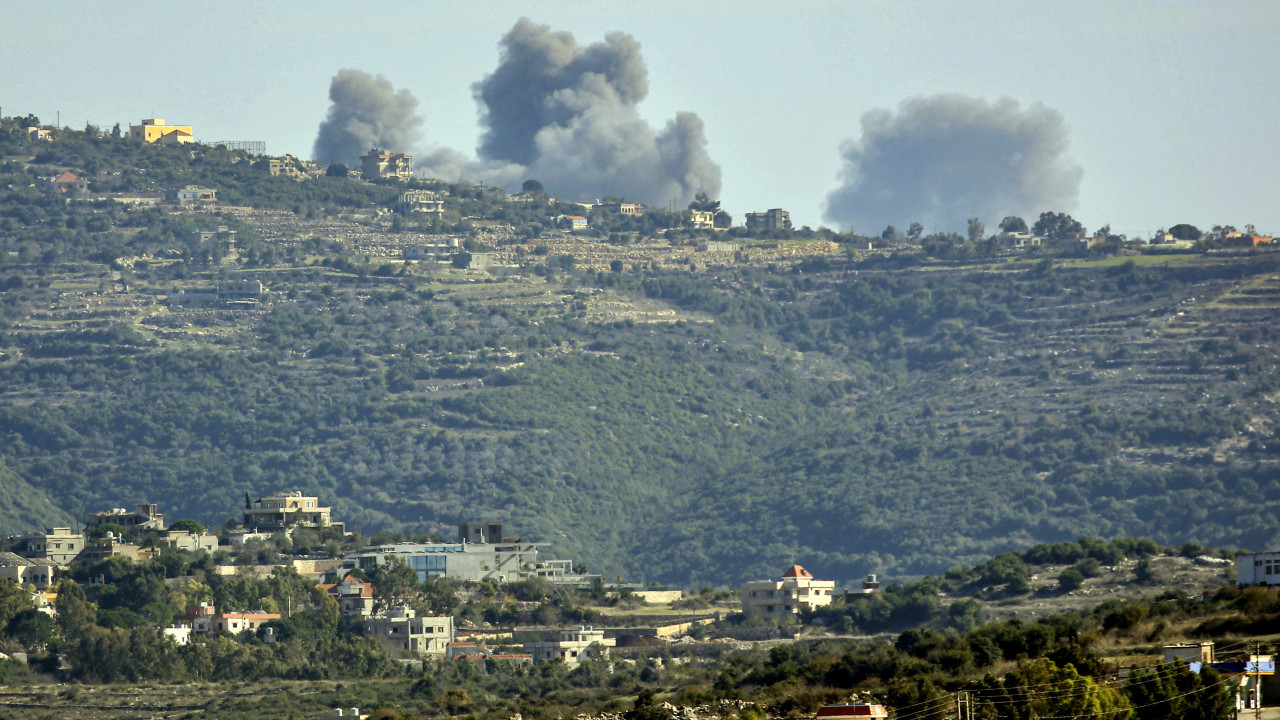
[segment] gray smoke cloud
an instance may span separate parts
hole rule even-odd
[[[700,191],[717,198],[721,183],[721,169],[708,156],[703,122],[693,113],[680,113],[659,132],[640,117],[636,107],[648,94],[647,74],[637,41],[625,33],[609,33],[604,41],[580,47],[571,33],[557,32],[522,17],[502,39],[499,67],[473,87],[481,112],[482,133],[478,163],[465,162],[457,153],[446,150],[432,154],[423,164],[428,174],[445,179],[469,179],[510,185],[503,177],[537,178],[549,191],[564,197],[618,195],[650,204],[685,203]]]
[[[412,152],[417,142],[423,121],[416,111],[418,102],[407,89],[396,90],[387,79],[353,69],[342,69],[332,79],[329,92],[331,104],[326,117],[321,123],[313,148],[313,158],[320,163],[338,162],[353,165],[372,148],[379,147],[394,152]]]
[[[1083,170],[1064,157],[1068,146],[1068,131],[1061,114],[1038,103],[1021,110],[1017,102],[1005,97],[993,104],[982,99],[950,94],[904,100],[896,113],[881,109],[863,115],[861,140],[847,142],[840,148],[844,161],[839,177],[842,184],[827,197],[825,217],[828,221],[866,233],[877,232],[888,224],[901,225],[917,221],[930,230],[963,232],[968,217],[980,217],[990,225],[1011,214],[1030,218],[1045,210],[1073,211]]]

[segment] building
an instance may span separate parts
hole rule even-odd
[[[865,718],[889,718],[888,712],[885,707],[877,704],[861,703],[852,703],[848,704],[834,704],[821,707],[816,714],[815,720],[851,720]]]
[[[1236,556],[1237,584],[1242,587],[1253,585],[1280,585],[1280,551],[1269,551],[1260,553],[1246,554]]]
[[[162,635],[171,640],[177,645],[181,646],[190,644],[192,632],[192,628],[188,625],[182,625],[176,624],[162,629]]]
[[[603,630],[596,630],[589,626],[581,626],[577,629],[561,631],[559,640],[527,642],[523,646],[525,653],[532,655],[535,662],[550,662],[559,660],[567,664],[575,665],[584,661],[609,658],[609,648],[615,646],[615,639],[605,638]]]
[[[377,639],[389,651],[404,651],[419,655],[445,655],[449,644],[454,638],[453,617],[416,617],[416,613],[410,608],[402,606],[392,607],[385,617],[370,618],[366,623],[366,634]]]
[[[153,558],[158,554],[155,548],[145,548],[133,543],[125,542],[108,531],[106,538],[91,541],[77,558],[80,562],[91,563],[113,557],[125,557],[135,562]]]
[[[187,143],[193,142],[192,126],[180,125],[168,125],[163,118],[151,118],[142,120],[140,125],[130,125],[130,137],[139,140],[149,143],[157,142],[171,135],[168,142]]]
[[[437,219],[444,216],[444,199],[438,192],[427,190],[408,190],[400,194],[397,206],[401,214],[423,216],[432,219]]]
[[[372,148],[368,155],[361,157],[361,177],[366,180],[389,178],[405,181],[413,179],[412,155],[401,153],[389,153],[379,148]]]
[[[36,532],[28,535],[10,537],[5,542],[5,549],[25,558],[49,560],[60,566],[69,565],[85,548],[84,534],[77,532],[73,533],[69,527],[55,527],[42,532]]]
[[[334,529],[345,531],[344,523],[334,522],[331,517],[331,508],[320,506],[316,496],[304,496],[298,491],[291,492],[278,492],[248,504],[243,515],[245,528],[260,532],[271,532],[293,528]]]
[[[87,191],[88,182],[71,171],[66,171],[57,176],[52,182],[55,193],[62,194],[79,194]]]
[[[337,603],[341,614],[368,617],[374,614],[374,597],[375,589],[373,585],[367,582],[361,581],[348,576],[337,583],[317,585],[328,593]]]
[[[369,572],[392,557],[399,557],[416,571],[419,583],[436,576],[462,580],[512,582],[528,577],[535,577],[538,551],[536,544],[517,541],[508,543],[401,543],[369,547],[345,559],[344,567],[357,567]]]
[[[59,569],[57,564],[49,560],[24,558],[12,552],[0,552],[0,579],[6,579],[11,580],[20,585],[30,585],[40,588],[45,588],[54,583]]]
[[[774,208],[762,213],[746,213],[746,228],[751,229],[791,229],[792,225],[789,212],[778,208]]]
[[[402,250],[402,257],[406,260],[430,260],[438,262],[449,262],[462,250],[459,241],[455,238],[447,238],[435,243],[405,246]]]
[[[280,619],[281,615],[277,613],[245,612],[217,612],[217,607],[205,602],[195,606],[190,606],[186,615],[180,619],[190,621],[192,632],[212,636],[222,632],[237,634],[247,631],[256,632],[259,627],[267,622]]]
[[[271,176],[282,176],[300,180],[321,176],[325,174],[327,169],[315,162],[299,160],[291,155],[286,155],[282,157],[264,157],[255,162],[252,166],[256,169],[268,172]]]
[[[1169,645],[1164,646],[1164,663],[1179,661],[1186,663],[1214,663],[1214,643],[1210,642],[1188,643]]]
[[[755,611],[766,618],[784,617],[832,604],[835,582],[817,580],[801,566],[793,564],[783,575],[781,580],[766,580],[749,582],[742,585],[738,591],[744,613]]]
[[[219,543],[217,535],[207,534],[198,534],[187,531],[168,530],[162,533],[160,541],[163,546],[171,549],[194,552],[203,550],[211,553],[216,551]]]
[[[28,135],[29,139],[34,142],[39,141],[43,141],[52,142],[52,131],[49,129],[44,129],[34,126],[24,128],[24,130]]]
[[[609,212],[613,212],[625,216],[638,217],[643,216],[646,208],[643,204],[633,203],[617,202],[619,203],[599,203],[593,206],[593,209],[597,209]]]
[[[715,213],[710,211],[694,210],[689,210],[689,225],[694,229],[715,229],[714,219]]]
[[[474,520],[458,523],[458,542],[478,544],[491,544],[509,542],[519,542],[521,538],[505,536],[503,523],[498,521],[491,521]]]
[[[108,511],[89,513],[86,523],[86,530],[105,524],[112,524],[128,530],[165,530],[164,515],[158,512],[158,504],[150,503],[139,504],[133,511],[122,508],[114,508]]]
[[[169,191],[167,195],[167,200],[183,205],[206,202],[217,202],[217,190],[195,185],[189,185],[179,189],[174,189]]]

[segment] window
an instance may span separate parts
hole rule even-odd
[[[306,501],[306,506],[307,508],[311,508],[315,507],[315,502],[313,501]]]

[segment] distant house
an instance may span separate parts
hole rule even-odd
[[[434,655],[445,656],[448,645],[454,638],[454,625],[452,616],[434,617],[417,617],[413,609],[403,606],[396,606],[384,617],[370,618],[366,623],[366,633],[390,651],[405,651],[418,655]]]
[[[136,509],[131,511],[123,508],[116,508],[106,511],[89,513],[86,523],[86,528],[93,528],[103,524],[111,524],[118,525],[126,530],[139,529],[146,529],[163,530],[165,526],[163,514],[158,512],[158,504],[147,503],[138,505]]]
[[[586,230],[588,227],[588,219],[583,216],[561,215],[556,218],[556,222],[567,221],[570,226],[570,230],[574,232]]]
[[[694,229],[714,229],[714,213],[710,211],[694,210],[689,210],[689,219],[690,227]]]
[[[44,129],[34,126],[23,128],[31,141],[52,141],[51,129]]]
[[[613,638],[605,638],[603,630],[596,630],[589,626],[581,626],[575,630],[563,630],[560,634],[560,640],[527,642],[523,646],[525,653],[532,655],[536,662],[548,662],[558,660],[570,665],[576,665],[584,661],[601,659],[609,657],[609,648],[614,647],[616,642]]]
[[[207,534],[198,534],[187,531],[168,530],[162,533],[160,539],[161,544],[168,548],[193,552],[200,551],[212,552],[216,551],[219,543],[217,535]]]
[[[56,574],[60,572],[58,564],[50,560],[26,558],[12,552],[0,552],[0,579],[6,579],[11,580],[20,585],[32,585],[38,588],[44,588],[54,583]]]
[[[253,168],[267,172],[273,176],[283,176],[301,180],[325,175],[326,169],[315,162],[299,160],[291,155],[286,155],[281,157],[265,157],[254,162]]]
[[[361,157],[361,177],[366,180],[373,180],[383,178],[390,178],[405,181],[413,178],[413,160],[412,155],[401,153],[391,153],[379,148],[372,148],[368,155]]]
[[[217,190],[196,185],[189,185],[182,188],[169,191],[168,198],[171,202],[175,202],[182,205],[203,202],[217,202]]]
[[[87,190],[88,182],[70,171],[66,171],[56,177],[52,182],[55,192],[61,194],[83,193]]]
[[[208,603],[201,603],[196,606],[190,606],[186,615],[182,618],[174,618],[190,621],[192,632],[212,636],[222,632],[237,634],[247,631],[254,632],[266,622],[280,619],[281,615],[277,613],[247,612],[218,612],[215,606]]]
[[[744,613],[752,610],[767,618],[784,617],[832,604],[835,582],[816,580],[811,573],[799,565],[793,565],[783,573],[781,580],[764,580],[745,583],[738,589]]]
[[[368,617],[373,615],[375,587],[367,582],[358,580],[349,576],[337,583],[317,585],[337,602],[341,614]]]
[[[775,208],[762,212],[746,213],[746,228],[751,229],[791,229],[792,225],[789,212],[779,208]]]
[[[5,549],[20,556],[30,559],[40,559],[49,560],[61,566],[67,565],[85,549],[85,539],[83,534],[78,532],[73,533],[69,527],[54,527],[42,532],[36,532],[21,536],[13,536],[5,540]]]
[[[1260,553],[1242,554],[1236,557],[1237,583],[1240,587],[1255,585],[1280,585],[1280,551],[1269,551]]]
[[[139,140],[149,143],[157,142],[168,137],[168,142],[181,143],[190,143],[194,141],[192,126],[180,125],[168,125],[163,118],[151,118],[142,120],[140,125],[130,125],[130,137]]]
[[[643,204],[618,202],[619,203],[601,203],[594,205],[594,209],[598,209],[610,212],[614,212],[621,215],[636,217],[643,216],[646,208]]]
[[[318,529],[333,528],[344,532],[344,523],[334,522],[331,517],[331,508],[319,506],[318,498],[314,496],[305,496],[296,492],[278,492],[250,503],[244,510],[244,527],[260,531],[273,531],[291,528],[309,528]]]
[[[444,199],[438,192],[426,190],[407,190],[399,196],[398,207],[400,212],[406,215],[426,216],[433,219],[442,217],[444,213]]]

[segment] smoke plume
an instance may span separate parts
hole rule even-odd
[[[458,154],[443,150],[426,159],[427,172],[446,179],[468,178],[494,182],[510,175],[539,179],[548,190],[565,197],[619,195],[646,203],[687,202],[699,191],[717,197],[720,189],[720,168],[707,155],[703,122],[693,113],[680,113],[659,132],[640,117],[635,106],[648,95],[647,74],[637,41],[625,33],[609,33],[603,41],[580,48],[571,33],[555,31],[522,18],[502,39],[499,67],[473,87],[480,108],[483,131],[479,148],[480,163],[460,163]]]
[[[352,69],[342,69],[332,79],[329,92],[331,103],[327,116],[321,123],[313,149],[313,158],[320,163],[339,162],[354,166],[360,157],[376,146],[394,152],[411,152],[416,144],[423,120],[416,113],[418,102],[406,88],[396,91],[387,79]]]
[[[1060,114],[1037,103],[1021,111],[1017,102],[1006,97],[992,104],[984,100],[960,95],[940,95],[902,101],[896,115],[885,109],[863,115],[861,141],[844,143],[841,150],[845,162],[840,174],[841,186],[828,195],[825,212],[827,221],[864,232],[878,231],[887,225],[918,221],[931,230],[964,230],[968,217],[979,217],[993,224],[1008,215],[1033,216],[1044,210],[1069,211],[1075,207],[1082,170],[1064,157],[1068,145],[1067,128]]]

